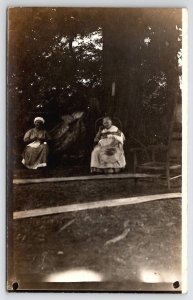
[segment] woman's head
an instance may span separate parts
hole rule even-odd
[[[38,129],[43,127],[43,125],[45,122],[45,120],[41,117],[36,117],[34,120],[34,124],[37,129],[38,127]]]
[[[103,126],[107,129],[109,129],[112,125],[112,121],[110,117],[104,117],[103,120]]]

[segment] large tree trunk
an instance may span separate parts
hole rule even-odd
[[[104,45],[103,56],[104,108],[107,114],[116,116],[121,119],[123,126],[123,130],[128,140],[130,136],[139,137],[147,136],[148,143],[151,139],[148,129],[150,122],[149,116],[143,112],[143,101],[147,100],[143,97],[143,91],[148,89],[148,79],[162,71],[166,78],[167,84],[167,97],[166,104],[164,117],[168,122],[167,126],[171,127],[169,120],[174,109],[177,98],[180,98],[179,79],[179,69],[177,56],[180,46],[178,39],[179,34],[176,29],[176,23],[179,27],[181,23],[181,10],[168,9],[164,10],[154,9],[109,9],[104,13],[103,28],[103,41]],[[152,127],[157,123],[158,130],[166,131],[163,135],[170,133],[164,129],[164,123],[162,119],[158,119],[152,118]],[[153,30],[152,41],[150,46],[145,44],[144,39],[148,37],[148,25]],[[147,64],[146,70],[142,65]],[[155,82],[155,89],[157,88]]]

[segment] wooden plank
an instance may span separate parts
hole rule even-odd
[[[91,180],[113,179],[125,179],[148,178],[157,178],[161,175],[159,174],[148,174],[128,173],[124,173],[122,174],[112,174],[92,175],[85,176],[65,177],[54,177],[50,178],[22,179],[13,179],[13,184],[24,184],[39,183],[58,182],[76,181]]]
[[[176,175],[178,176],[171,177],[170,180],[174,180],[178,178],[182,177],[182,175]]]
[[[61,213],[74,212],[85,210],[95,209],[107,207],[123,206],[124,205],[136,204],[146,202],[166,199],[170,199],[181,198],[182,193],[167,193],[169,194],[164,194],[148,195],[144,196],[132,197],[117,199],[100,201],[85,203],[81,203],[62,206],[44,208],[31,210],[14,212],[13,215],[13,219],[19,219],[35,217],[47,215],[57,214]]]
[[[147,170],[164,171],[163,170],[167,168],[164,166],[160,166],[146,165],[141,165],[137,167],[142,170],[142,169]]]
[[[150,170],[155,170],[159,171],[166,170],[166,164],[162,165],[160,164],[159,166],[158,163],[154,163],[155,165],[148,163],[147,163],[139,166],[138,167],[139,169]],[[181,165],[170,165],[169,168],[171,170],[176,170],[181,168]]]

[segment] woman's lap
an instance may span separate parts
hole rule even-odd
[[[47,165],[48,147],[48,145],[47,144],[43,144],[38,147],[39,148],[34,148],[27,146],[24,151],[23,156],[23,161],[22,159],[23,164],[30,168],[35,168],[42,167]]]
[[[99,172],[104,170],[108,171],[108,169],[113,169],[114,171],[112,172],[118,172],[125,167],[126,163],[123,149],[117,148],[114,150],[119,151],[119,157],[117,160],[117,156],[113,155],[109,156],[111,157],[109,159],[108,156],[103,155],[104,150],[102,147],[96,146],[93,150],[91,156],[91,171],[95,172]],[[102,152],[102,156],[101,154]]]

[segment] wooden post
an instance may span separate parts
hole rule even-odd
[[[115,91],[116,83],[114,82],[112,82],[112,94],[111,92],[112,97],[115,97]]]
[[[135,150],[134,152],[134,173],[136,173],[137,165],[137,155]]]

